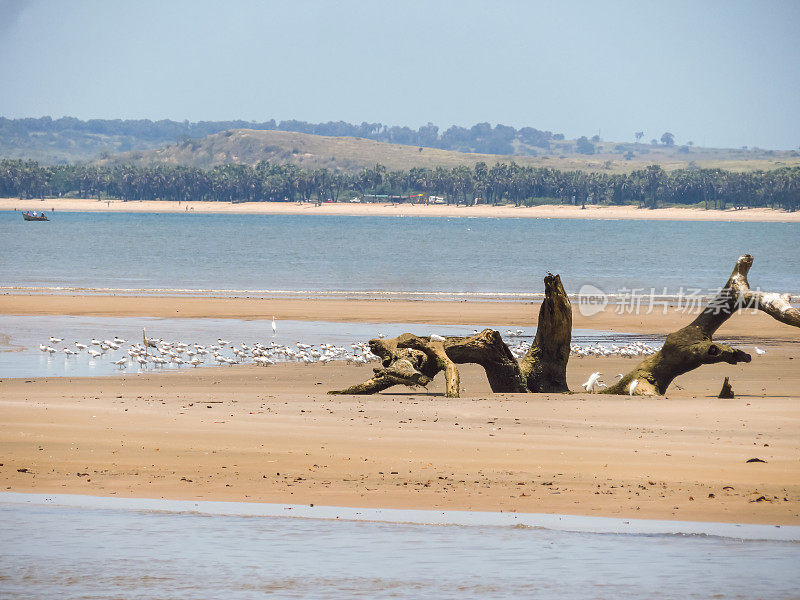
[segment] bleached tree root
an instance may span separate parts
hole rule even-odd
[[[734,364],[750,362],[751,356],[743,351],[713,341],[712,336],[737,310],[748,308],[757,309],[788,325],[800,327],[800,310],[791,306],[788,295],[750,290],[747,276],[754,259],[749,255],[743,255],[737,261],[733,271],[725,286],[694,321],[685,327],[668,335],[662,349],[644,360],[614,385],[602,392],[608,394],[628,394],[632,381],[637,380],[634,395],[663,395],[675,378],[703,365],[723,362]]]

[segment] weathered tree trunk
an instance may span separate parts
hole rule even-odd
[[[495,330],[486,329],[479,333],[468,337],[447,337],[444,343],[445,350],[453,362],[458,364],[469,363],[479,364],[483,367],[492,391],[496,393],[505,393],[526,392],[527,389],[517,361],[508,347],[503,341],[500,333]]]
[[[371,351],[382,359],[383,368],[373,368],[374,375],[371,379],[343,390],[327,392],[331,394],[345,394],[360,395],[377,393],[395,385],[420,386],[427,386],[440,369],[437,363],[431,360],[426,353],[415,349],[398,347],[398,339],[374,339],[369,342]]]
[[[545,286],[545,298],[540,308],[536,335],[531,347],[521,362],[520,369],[525,380],[528,390],[532,392],[569,392],[566,380],[566,369],[570,352],[572,321],[572,310],[570,301],[564,289],[559,276],[548,273],[544,280]]]
[[[454,398],[459,397],[460,385],[460,378],[458,370],[454,363],[447,354],[444,346],[444,342],[440,340],[431,340],[428,338],[423,338],[410,334],[404,334],[396,338],[398,348],[405,348],[417,350],[424,353],[429,362],[433,363],[438,371],[444,371],[446,380],[446,397]]]
[[[644,360],[613,386],[602,392],[609,394],[628,394],[632,382],[636,379],[635,395],[663,395],[672,381],[677,377],[704,364],[750,362],[750,355],[742,351],[713,341],[712,337],[719,327],[739,309],[750,308],[761,310],[779,321],[800,328],[800,311],[790,305],[788,296],[751,290],[746,278],[754,258],[749,255],[743,255],[738,259],[731,276],[725,286],[694,321],[685,327],[668,335],[662,349]]]
[[[374,339],[369,342],[372,352],[382,358],[382,368],[374,369],[375,375],[367,381],[343,390],[328,392],[332,394],[373,394],[397,384],[426,386],[440,370],[445,372],[447,397],[459,397],[459,374],[456,364],[473,363],[483,366],[492,391],[496,393],[555,392],[568,391],[566,380],[566,367],[569,356],[572,319],[571,306],[558,275],[549,274],[545,279],[545,298],[540,311],[537,333],[532,347],[520,365],[497,331],[488,329],[474,335],[465,337],[453,336],[437,340],[407,333],[392,339]]]

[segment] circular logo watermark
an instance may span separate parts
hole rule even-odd
[[[578,309],[581,315],[588,317],[604,311],[609,302],[607,294],[599,288],[590,284],[584,284],[579,290],[577,295]]]

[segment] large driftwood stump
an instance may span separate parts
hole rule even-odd
[[[456,364],[473,363],[483,366],[492,391],[496,393],[551,392],[567,392],[566,371],[571,339],[572,314],[570,302],[564,290],[559,275],[548,274],[545,280],[545,298],[540,309],[537,333],[531,348],[519,364],[498,331],[487,329],[474,335],[464,337],[452,336],[436,339],[406,333],[391,339],[372,339],[369,343],[372,352],[382,359],[382,368],[376,368],[371,379],[343,390],[332,390],[329,394],[373,394],[398,384],[410,386],[426,386],[438,372],[445,371],[447,397],[459,397],[459,374]]]
[[[744,255],[739,258],[729,279],[725,286],[694,321],[685,327],[668,335],[662,349],[644,360],[613,386],[602,392],[609,394],[628,394],[633,380],[638,381],[633,394],[645,396],[663,395],[675,378],[704,364],[750,362],[750,355],[740,350],[713,341],[712,337],[719,327],[738,310],[746,308],[757,309],[788,325],[800,327],[800,310],[791,306],[788,295],[752,291],[746,278],[754,258],[749,255]]]
[[[545,287],[545,298],[540,308],[536,335],[531,347],[522,361],[520,367],[529,392],[569,392],[566,380],[566,371],[570,350],[572,323],[572,313],[571,304],[563,288],[559,275],[548,274],[544,279]]]

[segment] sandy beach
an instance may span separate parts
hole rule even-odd
[[[582,210],[580,206],[550,205],[527,207],[477,205],[473,206],[406,204],[350,203],[327,203],[317,206],[309,203],[267,202],[230,203],[224,202],[190,202],[98,200],[94,199],[67,199],[23,200],[16,198],[0,199],[0,211],[27,210],[66,212],[114,212],[240,214],[282,214],[362,216],[525,218],[635,220],[733,221],[744,222],[800,222],[800,212],[794,213],[773,209],[707,210],[681,208],[641,209],[631,206],[588,206]]]
[[[800,333],[762,315],[742,314],[731,319],[718,333],[752,352],[752,344],[764,345],[769,351],[749,364],[705,366],[678,379],[665,398],[648,399],[577,394],[493,395],[479,366],[462,365],[462,399],[445,399],[441,374],[426,390],[396,388],[372,397],[333,397],[324,393],[369,378],[372,366],[284,364],[264,369],[246,365],[151,374],[90,378],[33,378],[0,380],[1,450],[0,478],[6,491],[290,503],[346,506],[534,512],[727,522],[800,524]],[[519,303],[350,301],[223,298],[151,298],[2,295],[0,314],[196,316],[254,319],[278,314],[282,319],[477,324],[499,321],[527,326],[535,324],[538,305]],[[589,318],[576,315],[575,327],[661,334],[688,322],[688,314],[625,315],[608,311]],[[633,367],[634,358],[571,358],[568,373],[570,388],[577,391],[588,374],[599,369],[608,379]],[[716,399],[724,375],[732,377],[736,400]]]

